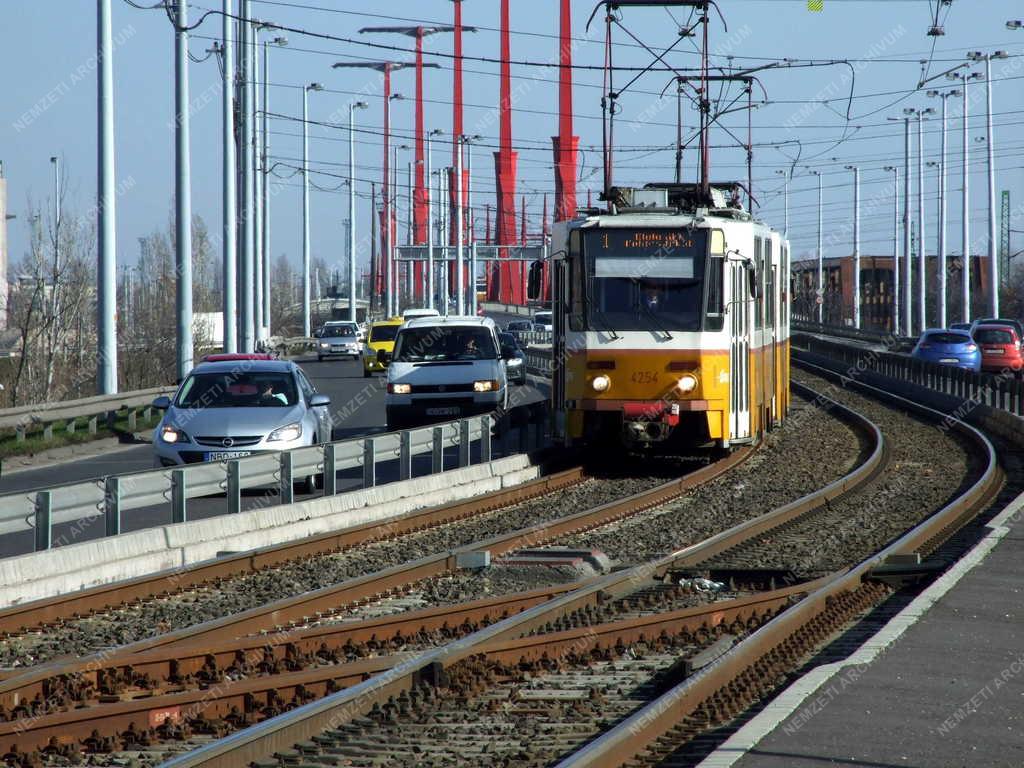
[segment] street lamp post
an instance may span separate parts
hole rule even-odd
[[[468,222],[467,230],[470,249],[469,289],[470,293],[469,304],[470,314],[475,316],[477,312],[477,292],[476,288],[477,272],[477,253],[475,239],[474,215],[472,197],[472,187],[473,161],[472,144],[482,139],[482,135],[477,134],[469,136],[463,136],[463,143],[465,147],[467,165],[466,180],[467,188],[465,192],[466,215]]]
[[[192,292],[192,262],[190,160],[190,110],[188,68],[188,21],[186,0],[178,0],[175,21],[176,55],[175,59],[176,91],[175,95],[176,125],[175,157],[176,163],[175,186],[176,213],[175,217],[176,261],[176,331],[177,351],[176,358],[178,379],[183,380],[193,367]]]
[[[860,186],[859,167],[848,164],[845,169],[854,171],[853,209],[853,313],[854,327],[860,330],[861,322],[861,298],[860,245],[859,241],[860,227],[860,215],[859,196]]]
[[[310,221],[309,198],[309,184],[308,119],[308,91],[320,91],[324,87],[319,83],[315,82],[304,86],[302,94],[303,134],[303,149],[302,166],[303,184],[302,207],[303,215],[302,260],[303,274],[302,278],[303,326],[303,337],[311,337],[310,267]]]
[[[271,264],[270,223],[269,168],[268,162],[269,154],[269,91],[268,87],[269,77],[269,58],[268,51],[270,45],[281,47],[288,45],[287,37],[279,36],[263,42],[263,100],[261,142],[261,175],[262,179],[260,204],[262,211],[261,219],[262,223],[261,239],[262,243],[262,273],[256,278],[262,281],[262,307],[257,307],[257,317],[262,316],[262,323],[257,321],[258,335],[262,334],[262,338],[268,338],[271,330],[271,284],[270,280]]]
[[[927,264],[925,230],[924,197],[923,121],[926,115],[934,114],[934,110],[930,108],[908,108],[903,110],[905,115],[915,116],[917,120],[918,148],[917,165],[918,187],[918,327],[923,332],[927,325],[926,301],[927,287]]]
[[[349,309],[349,320],[353,322],[357,321],[356,258],[356,221],[355,168],[354,113],[356,109],[365,109],[369,106],[365,102],[357,101],[349,105],[349,225],[348,229],[349,239],[349,290],[350,294]]]
[[[822,189],[821,171],[811,169],[810,173],[818,178],[818,219],[817,242],[817,259],[818,263],[817,286],[818,323],[823,323],[824,292],[823,269],[823,244],[822,209],[823,200]]]
[[[785,170],[779,169],[774,172],[784,178],[784,236],[788,238],[789,210],[789,173]]]
[[[236,236],[237,217],[236,198],[237,170],[236,163],[234,129],[235,92],[234,29],[232,14],[232,0],[223,0],[222,53],[222,216],[222,277],[223,287],[222,306],[223,328],[223,351],[230,353],[238,352],[238,334],[236,290],[238,252]]]
[[[996,250],[995,180],[994,175],[994,141],[992,117],[992,92],[991,59],[1008,59],[1008,54],[1004,51],[989,53],[975,51],[968,54],[968,58],[973,61],[985,61],[986,98],[987,152],[988,220],[988,250],[990,285],[989,311],[993,317],[999,317],[999,269]],[[1008,24],[1010,28],[1015,28]]]
[[[456,298],[457,314],[464,314],[466,310],[465,301],[465,282],[463,245],[464,241],[463,222],[463,191],[462,161],[463,135],[458,135],[454,137],[456,143],[455,164],[455,201],[456,257]]]
[[[968,73],[952,72],[947,74],[948,79],[961,81],[963,85],[961,89],[962,97],[962,161],[961,165],[962,181],[962,213],[961,232],[962,248],[961,321],[966,323],[971,321],[971,299],[970,282],[971,260],[969,232],[970,232],[969,193],[969,153],[968,88],[968,83],[981,77],[980,73]]]
[[[900,324],[900,284],[899,229],[899,166],[885,166],[884,170],[893,173],[893,272],[892,295],[892,315],[893,321],[892,326],[894,335],[899,335],[901,331]]]
[[[938,192],[939,204],[938,261],[937,267],[938,277],[938,316],[937,323],[939,327],[945,328],[947,324],[947,254],[946,231],[946,189],[947,129],[948,97],[957,96],[962,92],[956,89],[945,92],[931,90],[926,93],[930,97],[938,97],[942,99],[941,136],[941,150],[940,159],[937,164],[939,177]]]
[[[433,196],[430,192],[432,172],[432,137],[443,132],[439,129],[433,129],[425,135],[425,158],[426,164],[425,173],[427,190],[426,199],[427,208],[426,213],[427,229],[427,254],[424,278],[426,282],[424,290],[427,300],[427,307],[433,309],[435,305],[434,284],[434,260],[433,256],[434,242],[433,208],[432,203]],[[438,202],[443,205],[443,200]]]

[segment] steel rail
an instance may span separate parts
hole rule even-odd
[[[742,523],[717,536],[715,544],[702,549],[703,543],[684,548],[656,560],[598,578],[577,589],[435,649],[429,650],[362,683],[231,735],[167,762],[172,768],[195,768],[199,767],[241,768],[325,730],[334,728],[424,681],[439,680],[445,670],[496,644],[512,642],[556,619],[627,594],[652,583],[652,579],[694,559],[705,560],[713,553],[734,546],[768,528],[783,524],[835,499],[837,495],[854,491],[870,481],[884,460],[885,449],[883,441],[874,445],[869,458],[846,476],[853,475],[842,492],[833,482],[807,496],[817,500],[809,505],[790,505],[764,514],[773,525]],[[857,424],[868,441],[881,439],[881,432],[861,415],[840,404],[821,397],[852,423]]]
[[[844,376],[842,381],[931,419],[943,420],[978,448],[987,463],[980,477],[965,492],[878,552],[846,571],[834,577],[795,606],[756,631],[702,671],[674,687],[559,763],[556,768],[602,768],[621,765],[634,759],[716,696],[725,697],[730,684],[829,610],[840,596],[856,591],[870,576],[872,570],[893,555],[915,552],[927,554],[962,523],[995,498],[1003,481],[993,446],[980,431],[960,420],[950,421],[948,416],[920,404]],[[831,378],[841,376],[832,371],[800,361],[799,355],[793,355],[799,364]]]
[[[461,501],[424,508],[385,521],[371,522],[202,562],[183,568],[169,569],[152,574],[0,609],[0,637],[15,635],[34,628],[44,628],[58,622],[103,611],[122,604],[204,586],[228,578],[249,574],[293,560],[338,552],[352,547],[446,524],[534,498],[585,480],[583,467],[577,466],[532,480],[522,484]]]
[[[23,721],[0,722],[0,740],[14,740],[20,753],[66,743],[69,734],[81,734],[123,744],[140,743],[152,737],[151,728],[167,719],[184,722],[200,720],[214,732],[226,724],[236,728],[250,725],[275,708],[287,708],[291,703],[320,698],[355,685],[396,666],[409,663],[416,655],[408,651],[334,664],[327,663],[278,673],[265,672],[265,662],[259,657],[249,660],[245,672],[212,680],[201,688],[180,691],[167,686],[152,688],[147,695],[119,699],[115,696],[101,706],[85,706],[32,718],[27,727]],[[520,637],[483,644],[474,652],[491,660],[513,664],[538,662],[571,652],[581,654],[669,634],[692,633],[720,625],[742,625],[744,632],[768,620],[825,579],[673,611],[633,618],[614,619],[597,624],[556,632]]]
[[[261,606],[135,642],[111,651],[103,651],[70,663],[58,660],[10,676],[0,682],[0,706],[12,708],[39,695],[45,698],[51,681],[58,677],[77,676],[85,683],[96,683],[99,673],[139,662],[138,655],[150,652],[156,665],[175,662],[179,652],[199,645],[208,650],[254,633],[288,631],[314,617],[406,589],[411,584],[457,570],[459,553],[488,550],[494,557],[524,546],[533,546],[625,517],[672,499],[687,490],[710,481],[743,462],[753,451],[745,448],[689,474],[632,495],[593,508],[478,541]],[[456,508],[461,514],[444,518],[442,522],[471,515],[475,504],[491,510],[573,484],[584,476],[579,468],[530,483],[530,488],[517,487],[434,510],[436,515],[447,515]]]

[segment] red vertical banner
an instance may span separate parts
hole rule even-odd
[[[512,245],[516,243],[515,198],[517,154],[512,151],[512,132],[511,113],[509,0],[501,0],[500,90],[499,109],[500,130],[499,135],[499,151],[495,154],[496,186],[497,244],[502,245]],[[505,254],[506,261],[501,264],[497,290],[499,302],[522,305],[524,299],[522,291],[521,266],[519,262],[509,263]]]
[[[553,137],[555,196],[555,221],[561,221],[573,218],[576,212],[576,181],[578,149],[578,137],[573,135],[573,99],[571,15],[570,0],[561,0],[560,10],[559,61],[559,136]]]
[[[427,240],[427,227],[428,193],[425,177],[424,120],[423,85],[423,28],[416,28],[416,73],[415,138],[415,183],[413,193],[413,244],[424,245]],[[418,262],[413,265],[413,296],[418,303],[423,299],[424,265]]]

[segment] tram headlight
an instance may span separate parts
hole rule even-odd
[[[611,382],[609,376],[601,374],[594,377],[591,381],[591,386],[594,391],[599,392],[603,392],[608,390]]]
[[[687,394],[692,392],[697,388],[698,380],[693,374],[687,373],[681,376],[678,381],[677,386],[680,392]]]

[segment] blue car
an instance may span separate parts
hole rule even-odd
[[[923,332],[912,353],[912,357],[930,363],[953,366],[978,372],[981,368],[981,352],[969,332],[960,330],[946,329],[929,329]]]

